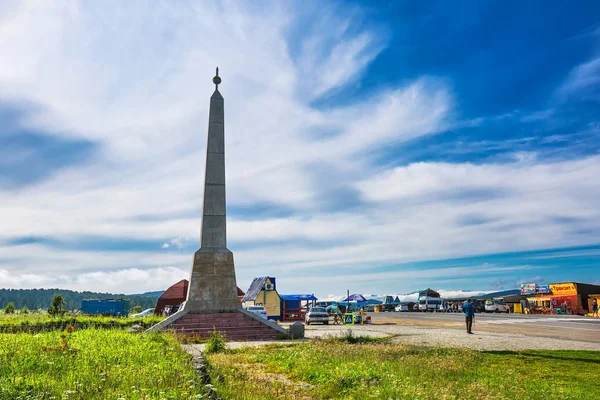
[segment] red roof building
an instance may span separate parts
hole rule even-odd
[[[155,307],[154,314],[161,315],[166,306],[178,306],[182,304],[186,299],[188,290],[189,282],[187,279],[183,279],[170,287],[160,296]],[[241,303],[241,300],[244,295],[244,293],[238,286],[237,291],[238,298]]]

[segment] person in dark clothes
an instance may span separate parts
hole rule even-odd
[[[472,324],[474,316],[475,313],[474,308],[471,302],[471,299],[467,299],[467,302],[464,303],[462,307],[464,313],[466,318],[466,324],[467,332],[468,334],[472,334]]]

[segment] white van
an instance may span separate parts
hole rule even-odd
[[[497,313],[502,312],[510,313],[510,306],[506,305],[504,301],[500,300],[486,300],[485,305],[485,312],[493,312]]]
[[[441,310],[443,301],[443,299],[435,297],[423,296],[418,299],[418,310],[424,312],[428,311],[432,312],[437,310]]]

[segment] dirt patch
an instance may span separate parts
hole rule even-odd
[[[373,320],[372,325],[391,325],[402,326],[443,327],[463,327],[463,322],[451,321],[429,320],[404,318],[400,319],[394,318],[378,317],[377,319]]]

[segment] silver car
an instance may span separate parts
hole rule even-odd
[[[263,318],[267,319],[267,312],[263,305],[252,305],[247,307],[247,311],[249,311]]]
[[[305,317],[305,321],[306,325],[310,325],[312,323],[322,323],[326,325],[329,323],[329,315],[325,307],[313,307],[307,312]]]
[[[130,318],[135,318],[148,316],[153,314],[155,309],[154,308],[150,308],[148,309],[142,311],[142,312],[134,314],[129,315]]]

